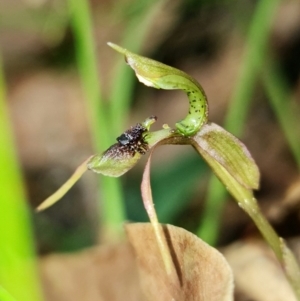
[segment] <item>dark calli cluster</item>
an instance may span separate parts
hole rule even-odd
[[[132,157],[137,152],[143,155],[145,154],[148,149],[148,145],[146,141],[144,139],[143,135],[147,130],[141,123],[137,123],[135,126],[131,126],[131,128],[120,135],[117,139],[118,143],[117,146],[123,150],[132,154]]]

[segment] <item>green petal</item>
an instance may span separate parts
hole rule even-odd
[[[139,152],[135,152],[130,150],[126,147],[121,146],[119,143],[113,145],[102,154],[92,156],[87,165],[89,169],[97,173],[103,174],[104,176],[118,177],[122,175],[132,168],[138,161],[142,156]],[[172,129],[163,129],[158,131],[152,132],[147,131],[144,135],[143,139],[147,146],[148,150],[158,143],[173,135]],[[146,128],[149,127],[149,117],[143,124]]]
[[[138,161],[142,155],[137,152],[133,153],[129,151],[124,150],[120,148],[118,143],[116,143],[107,150],[101,155],[95,155],[91,158],[87,164],[88,168],[89,169],[97,173],[103,174],[104,176],[118,177],[122,175],[132,168]]]
[[[200,147],[209,156],[215,160],[225,168],[240,184],[249,189],[257,189],[259,186],[259,180],[260,176],[258,168],[251,155],[244,144],[234,136],[221,127],[213,123],[210,123],[203,126],[201,130],[193,137],[194,145]]]

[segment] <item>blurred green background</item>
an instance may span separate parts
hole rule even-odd
[[[210,120],[223,125],[246,144],[261,170],[262,180],[257,196],[265,213],[282,237],[299,236],[299,200],[288,206],[282,200],[292,185],[299,185],[300,147],[299,139],[300,73],[300,5],[298,0],[274,1],[227,0],[219,1],[172,0],[150,1],[118,0],[102,1],[68,0],[25,0],[21,1],[1,0],[0,5],[0,137],[0,300],[42,300],[35,259],[38,254],[74,251],[106,241],[118,240],[122,235],[122,222],[127,221],[148,221],[140,196],[140,185],[144,159],[132,170],[120,179],[105,178],[88,172],[60,202],[45,212],[35,214],[34,208],[61,185],[82,161],[92,154],[105,150],[128,127],[154,114],[159,118],[153,129],[159,129],[165,122],[171,126],[187,114],[188,103],[184,94],[177,91],[162,91],[148,88],[139,83],[123,58],[105,45],[109,40],[130,50],[184,70],[200,82],[207,94],[210,108]],[[191,148],[180,146],[163,146],[155,153],[152,170],[152,190],[160,222],[182,226],[197,234],[211,244],[225,245],[247,234],[256,233],[248,219],[233,202],[224,202],[229,198],[223,188],[211,175],[207,167]]]

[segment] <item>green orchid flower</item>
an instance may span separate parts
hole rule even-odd
[[[276,233],[262,214],[253,195],[253,190],[259,188],[260,175],[258,167],[246,147],[241,141],[221,127],[208,121],[208,103],[203,89],[197,81],[182,71],[145,57],[140,56],[112,43],[107,44],[114,49],[123,54],[128,65],[134,70],[137,77],[143,84],[159,89],[172,90],[182,90],[187,94],[189,101],[189,110],[187,116],[176,124],[174,129],[167,126],[157,131],[150,131],[150,126],[156,121],[156,117],[149,117],[143,123],[139,123],[127,130],[117,138],[117,142],[103,153],[92,156],[82,163],[71,177],[60,189],[41,204],[37,209],[39,211],[47,208],[59,200],[88,169],[106,176],[118,177],[130,170],[145,153],[150,152],[144,172],[141,188],[144,205],[154,230],[167,273],[171,275],[174,271],[171,257],[168,251],[166,240],[156,214],[152,198],[150,179],[150,163],[153,152],[158,145],[169,144],[191,145],[204,159],[240,206],[253,220],[285,269],[287,276],[297,295],[300,296],[299,277],[299,268],[293,255],[289,250],[283,240]]]

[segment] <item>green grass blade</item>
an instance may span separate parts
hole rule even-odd
[[[3,301],[17,301],[12,295],[7,292],[4,288],[0,286],[0,300]]]
[[[97,151],[103,150],[110,146],[109,132],[109,120],[107,116],[102,98],[98,71],[97,67],[98,65],[95,52],[96,46],[94,42],[92,22],[88,1],[84,0],[69,0],[69,5],[71,17],[71,22],[72,28],[75,38],[75,42],[77,61],[86,100],[88,115],[88,120],[90,123],[90,129],[92,133],[92,138]]]
[[[100,84],[98,74],[95,50],[90,9],[87,0],[69,0],[69,7],[71,15],[71,23],[75,38],[76,44],[76,50],[78,65],[86,100],[88,115],[92,137],[96,151],[99,153],[109,146],[112,140],[111,135],[113,135],[109,118],[109,113],[105,108],[101,95]],[[118,235],[122,228],[122,224],[125,219],[125,213],[120,181],[114,178],[101,178],[101,194],[103,197],[103,204],[101,207],[101,214],[104,227],[112,234]]]
[[[0,285],[13,295],[16,300],[29,301],[38,301],[42,300],[40,287],[38,279],[33,242],[33,238],[28,207],[27,207],[20,169],[15,151],[9,120],[8,112],[5,101],[5,85],[0,60],[0,167],[0,184],[1,182],[0,197],[1,214],[0,223]],[[3,288],[1,294],[4,295]]]
[[[284,79],[281,75],[279,70],[275,66],[274,64],[268,64],[263,73],[263,79],[264,85],[268,94],[271,105],[274,110],[288,144],[292,152],[296,162],[299,170],[300,170],[300,145],[299,141],[300,133],[300,124],[299,119],[300,107],[296,108],[296,112],[291,106],[291,94]]]
[[[203,214],[201,218],[201,224],[196,234],[202,239],[211,245],[215,245],[218,240],[220,227],[220,217],[222,216],[223,210],[225,204],[225,200],[227,192],[224,188],[224,186],[218,179],[215,175],[212,175],[210,180],[208,184],[208,188],[206,196],[205,205]]]
[[[129,116],[129,110],[133,95],[133,91],[136,80],[134,73],[128,67],[124,62],[124,58],[120,58],[114,69],[114,82],[111,91],[110,102],[111,100],[111,118],[115,120],[114,127],[114,132],[116,136],[121,132],[126,120],[126,116]],[[149,26],[153,21],[154,16],[161,10],[163,5],[165,5],[165,1],[146,1],[142,4],[139,0],[132,5],[141,6],[137,13],[132,16],[123,35],[120,45],[125,48],[126,48],[135,53],[140,53],[141,46],[144,41],[144,38]]]
[[[257,2],[257,6],[250,26],[246,46],[246,50],[241,68],[240,76],[236,85],[237,87],[233,94],[225,121],[224,126],[227,130],[237,136],[240,136],[243,132],[244,126],[252,99],[254,89],[257,81],[258,75],[265,60],[268,48],[269,36],[273,20],[279,6],[280,0],[264,0]]]
[[[258,2],[250,27],[246,47],[246,51],[237,84],[230,103],[230,107],[225,120],[224,127],[230,132],[238,136],[242,134],[245,122],[251,101],[252,96],[260,68],[264,62],[268,46],[268,39],[273,19],[278,7],[280,0],[262,0]],[[207,196],[206,203],[201,224],[196,234],[203,239],[205,237],[207,242],[212,245],[216,244],[219,228],[220,215],[222,211],[216,211],[213,219],[206,218],[206,215],[211,215],[217,203],[222,206],[221,202],[224,202],[227,193],[225,189],[219,182],[215,181],[209,185],[209,190]],[[220,200],[214,200],[215,194]]]

